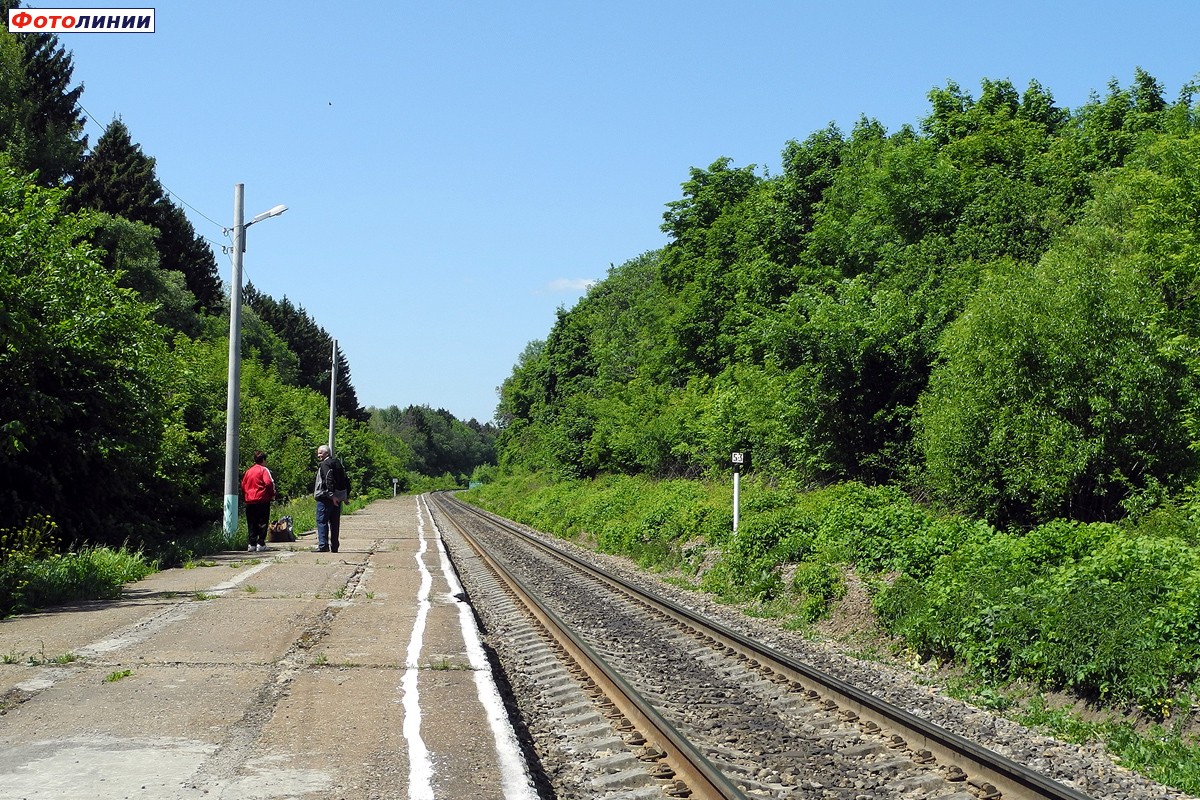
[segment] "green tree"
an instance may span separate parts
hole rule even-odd
[[[72,187],[71,206],[77,209],[89,208],[150,226],[157,231],[156,245],[161,269],[179,272],[184,276],[187,290],[194,296],[196,311],[215,312],[221,308],[224,300],[213,254],[205,241],[197,235],[183,213],[169,198],[156,177],[154,159],[145,155],[140,146],[134,143],[125,124],[118,118],[110,124],[77,171]]]
[[[0,30],[0,107],[0,146],[9,154],[12,166],[19,171],[36,173],[38,182],[45,186],[60,186],[73,175],[86,148],[86,137],[83,132],[85,119],[79,106],[83,86],[71,86],[74,68],[71,54],[59,45],[58,36],[51,34],[13,34]],[[0,10],[6,19],[8,10],[20,4],[10,0],[2,0]]]
[[[407,460],[403,451],[397,448],[385,437],[378,434],[369,423],[362,423],[356,420],[346,420],[337,431],[337,455],[344,463],[356,493],[374,492],[378,495],[389,496],[393,490],[393,479],[397,479],[401,488],[406,488],[406,474]],[[309,492],[312,487],[309,480]]]
[[[151,321],[151,308],[117,285],[113,275],[97,263],[93,248],[79,243],[91,232],[87,218],[61,212],[62,191],[35,188],[6,169],[0,170],[0,301],[0,332],[6,347],[0,353],[0,369],[9,387],[0,399],[0,429],[10,477],[3,502],[15,521],[42,513],[52,513],[67,537],[115,543],[148,535],[154,524],[156,481],[167,411],[163,400],[168,373],[164,331]]]
[[[186,288],[196,297],[195,308],[209,314],[217,313],[227,306],[227,295],[219,276],[218,267],[214,253],[206,240],[198,234],[182,209],[166,195],[158,205],[152,225],[159,230],[158,247],[163,268],[182,273],[186,281]]]
[[[434,410],[427,406],[410,406],[403,410],[392,406],[385,409],[371,409],[370,428],[386,440],[398,440],[402,445],[390,445],[387,449],[407,462],[404,466],[423,475],[434,477],[449,474],[456,476],[469,476],[477,465],[496,464],[494,444],[496,430],[490,425],[481,425],[474,420],[465,423],[443,408]]]
[[[6,154],[13,168],[22,172],[29,172],[34,169],[30,141],[31,136],[27,123],[31,110],[25,97],[24,48],[15,36],[4,30],[0,32],[0,152]]]
[[[395,463],[400,473],[391,477],[399,478],[412,468],[412,450],[399,434],[404,418],[404,411],[395,405],[384,408],[369,408],[370,418],[369,426]]]
[[[102,252],[98,255],[114,274],[120,286],[133,289],[142,300],[158,307],[154,317],[160,324],[192,336],[200,335],[202,323],[195,311],[195,296],[187,289],[185,276],[178,271],[161,269],[160,256],[156,247],[157,231],[146,225],[108,214],[95,213],[96,225],[90,239]]]
[[[693,374],[716,374],[733,351],[736,289],[731,271],[746,247],[739,234],[745,226],[746,201],[759,186],[760,178],[754,174],[754,166],[732,168],[730,158],[720,158],[706,170],[691,168],[689,180],[683,184],[684,198],[668,203],[661,228],[672,239],[660,256],[660,272],[664,285],[676,295],[669,327],[670,380],[681,386]]]
[[[1157,291],[1128,255],[1117,231],[1089,224],[1078,228],[1031,272],[996,264],[961,316],[947,330],[939,346],[943,362],[933,374],[928,394],[921,399],[921,440],[930,481],[947,502],[997,522],[1034,522],[1060,516],[1083,520],[1109,520],[1124,514],[1122,503],[1136,493],[1176,484],[1195,468],[1183,417],[1184,399],[1191,394],[1185,363],[1160,320],[1165,310]]]
[[[285,296],[280,302],[260,292],[251,285],[247,285],[243,293],[245,304],[253,310],[261,320],[272,328],[295,355],[298,361],[295,385],[320,393],[328,400],[333,359],[333,339],[303,308],[295,306]],[[368,412],[360,406],[350,375],[349,363],[340,347],[336,363],[337,375],[336,409],[338,414],[365,423],[369,418]]]
[[[269,465],[282,496],[293,497],[311,494],[315,472],[314,452],[318,445],[327,441],[329,420],[327,402],[318,394],[310,390],[285,384],[276,370],[252,358],[243,362],[239,470],[243,472],[251,466],[254,450],[262,450],[269,455]],[[338,420],[336,426],[339,439],[344,432],[345,420]],[[337,455],[344,456],[339,445]]]
[[[1036,448],[1011,457],[1041,476],[1046,486],[996,489],[1009,499],[986,506],[1002,517],[1033,519],[1062,508],[1101,518],[1123,513],[1122,499],[1147,498],[1191,469],[1177,446],[1195,418],[1188,380],[1196,285],[1191,231],[1182,222],[1194,214],[1192,153],[1152,150],[1165,129],[1186,140],[1196,123],[1189,87],[1170,107],[1155,79],[1138,69],[1132,88],[1110,85],[1108,97],[1069,113],[1036,81],[1020,92],[1007,80],[983,80],[977,100],[953,82],[929,92],[930,114],[890,135],[880,123],[865,116],[846,137],[833,126],[784,147],[782,175],[772,177],[722,159],[690,173],[682,198],[668,203],[663,226],[671,241],[662,249],[614,269],[571,309],[561,309],[545,341],[527,349],[500,390],[498,458],[505,469],[540,468],[569,477],[615,471],[686,476],[717,468],[732,444],[756,451],[755,468],[796,481],[900,481],[918,491],[935,471],[943,478],[953,469],[933,444],[935,415],[950,407],[951,367],[970,347],[969,323],[987,302],[1019,303],[1005,282],[1063,303],[1076,331],[1132,320],[1142,296],[1131,289],[1133,272],[1147,285],[1150,325],[1112,341],[1113,351],[1061,341],[1068,325],[1043,325],[1031,347],[1085,364],[1070,380],[1108,363],[1110,386],[1088,395],[1118,411],[1056,410],[1074,421],[1058,464],[1040,470]],[[998,487],[1001,479],[978,472],[954,485],[936,484],[945,500],[988,498],[975,481]],[[1163,447],[1151,455],[1148,429],[1126,424],[1138,408],[1164,420]],[[1122,163],[1138,168],[1159,161],[1111,191]],[[1076,435],[1085,454],[1071,468],[1068,438]],[[1118,277],[1091,284],[1083,276],[1101,266]],[[1018,317],[1030,323],[1048,308],[1027,303]],[[986,398],[983,420],[1005,404]],[[1106,193],[1105,205],[1089,204],[1097,186]],[[1130,400],[1131,385],[1146,398],[1143,407]],[[1111,374],[1113,363],[1128,364],[1123,377]],[[1086,340],[1105,341],[1106,329]],[[965,444],[955,458],[971,458]]]

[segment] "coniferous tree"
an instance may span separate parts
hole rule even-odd
[[[316,391],[328,399],[331,373],[332,338],[303,308],[295,306],[286,297],[279,301],[256,290],[251,284],[243,292],[245,303],[282,338],[299,360],[298,386]],[[360,405],[350,377],[349,363],[339,347],[337,362],[337,395],[336,410],[339,415],[362,422],[368,421],[370,415]]]
[[[342,416],[362,422],[369,422],[369,414],[359,404],[356,391],[351,381],[349,363],[344,352],[339,348],[336,361],[337,375],[337,412]],[[332,352],[332,338],[330,342]],[[324,393],[328,396],[328,390]]]
[[[26,56],[26,81],[25,94],[31,113],[29,121],[31,166],[37,170],[39,184],[51,186],[65,182],[76,170],[88,142],[83,132],[85,119],[78,105],[83,86],[70,86],[73,69],[71,54],[60,46],[57,36],[49,34],[22,35]]]
[[[205,240],[199,236],[183,211],[167,198],[158,204],[159,249],[163,265],[184,273],[188,288],[195,296],[198,310],[214,313],[223,308],[226,302],[225,294],[214,253]]]
[[[85,119],[78,104],[83,86],[71,86],[73,67],[71,55],[59,45],[58,37],[52,34],[13,34],[0,30],[0,67],[3,71],[0,84],[0,147],[10,155],[16,168],[24,172],[37,173],[38,184],[49,186],[60,185],[72,176],[86,148],[86,137],[83,132]],[[11,0],[0,0],[0,12],[6,17],[9,9],[20,4]]]
[[[156,206],[165,196],[155,174],[155,160],[143,153],[140,146],[133,142],[127,126],[119,119],[115,119],[107,128],[79,169],[73,189],[73,204],[78,208],[89,208],[147,224],[152,224]]]
[[[75,208],[90,208],[151,226],[158,231],[157,245],[161,268],[182,273],[188,290],[194,295],[196,311],[214,312],[223,306],[223,297],[215,259],[210,248],[196,233],[184,214],[167,196],[155,173],[155,160],[144,154],[140,146],[134,143],[126,125],[118,118],[110,124],[90,154],[84,158],[74,181],[72,202]]]
[[[23,96],[25,86],[23,48],[14,35],[0,29],[0,149],[8,158],[14,169],[28,173],[28,144],[30,137],[27,125],[28,105]]]

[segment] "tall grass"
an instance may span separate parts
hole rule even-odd
[[[100,547],[83,549],[77,552],[47,554],[35,551],[6,551],[0,562],[0,618],[28,612],[49,606],[83,600],[100,599],[116,597],[125,583],[138,580],[153,572],[154,568],[141,553]]]
[[[239,514],[238,528],[231,542],[217,524],[195,534],[161,538],[150,551],[88,547],[63,553],[56,525],[47,517],[34,518],[20,528],[0,530],[0,618],[65,603],[118,597],[125,583],[139,580],[160,569],[176,567],[212,553],[246,548],[247,536],[245,518]],[[316,508],[314,499],[309,495],[272,508],[272,520],[291,515],[296,534],[316,529]],[[371,496],[359,496],[345,506],[343,513],[352,513],[371,501]]]

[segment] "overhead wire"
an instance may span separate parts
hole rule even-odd
[[[221,229],[225,236],[229,236],[229,228],[217,222],[189,203],[180,195],[169,188],[156,175],[156,180],[167,196],[177,201],[211,224]],[[106,128],[100,124],[93,114],[84,107],[81,103],[77,103],[85,118],[103,132]],[[229,245],[214,241],[203,234],[197,233],[199,237],[214,247],[227,253]]]
[[[231,239],[231,228],[216,221],[189,203],[181,196],[166,186],[156,177],[160,186],[168,196],[176,200],[216,227],[221,229],[223,236]],[[232,266],[232,241],[224,242],[215,241],[197,232],[197,235],[226,257],[227,267]],[[106,130],[93,115],[81,104],[77,104],[87,120],[102,131]],[[246,284],[252,282],[249,271],[243,264],[243,293]]]

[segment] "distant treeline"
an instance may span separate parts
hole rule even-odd
[[[0,378],[0,449],[7,477],[0,489],[7,520],[0,524],[0,562],[8,542],[23,541],[21,530],[36,531],[39,543],[55,538],[57,546],[126,543],[155,552],[164,541],[211,526],[222,510],[229,302],[211,249],[157,179],[154,159],[143,152],[124,123],[116,118],[89,149],[71,57],[54,35],[0,33]],[[262,449],[285,497],[311,493],[314,447],[327,439],[330,371],[337,369],[337,449],[362,493],[392,494],[394,478],[409,486],[427,469],[460,482],[492,454],[486,427],[475,424],[470,448],[440,436],[441,427],[464,427],[446,412],[429,412],[443,422],[424,426],[429,442],[389,423],[376,425],[358,402],[345,353],[331,364],[332,338],[304,309],[244,287],[241,466],[246,468],[254,451]],[[416,429],[425,412],[410,409]]]
[[[445,409],[434,410],[427,406],[410,406],[402,410],[395,405],[384,409],[370,409],[370,427],[385,438],[398,440],[408,447],[410,468],[417,473],[428,476],[454,476],[457,480],[471,475],[478,466],[496,464],[495,439],[498,431],[492,423],[481,424],[474,419],[463,422]]]
[[[1021,92],[1006,80],[984,80],[978,98],[952,83],[929,92],[929,115],[892,133],[865,116],[847,133],[833,125],[784,146],[780,175],[720,158],[705,169],[694,168],[663,216],[670,244],[617,266],[571,310],[562,310],[545,340],[530,344],[501,389],[499,459],[506,470],[544,469],[569,478],[614,473],[680,478],[726,471],[731,451],[748,451],[757,475],[778,485],[817,486],[849,480],[902,486],[911,495],[1003,525],[1029,526],[1062,516],[1091,522],[1139,514],[1162,503],[1195,504],[1200,455],[1200,124],[1191,83],[1169,102],[1159,82],[1139,68],[1128,88],[1114,81],[1077,110],[1064,109],[1035,81]]]

